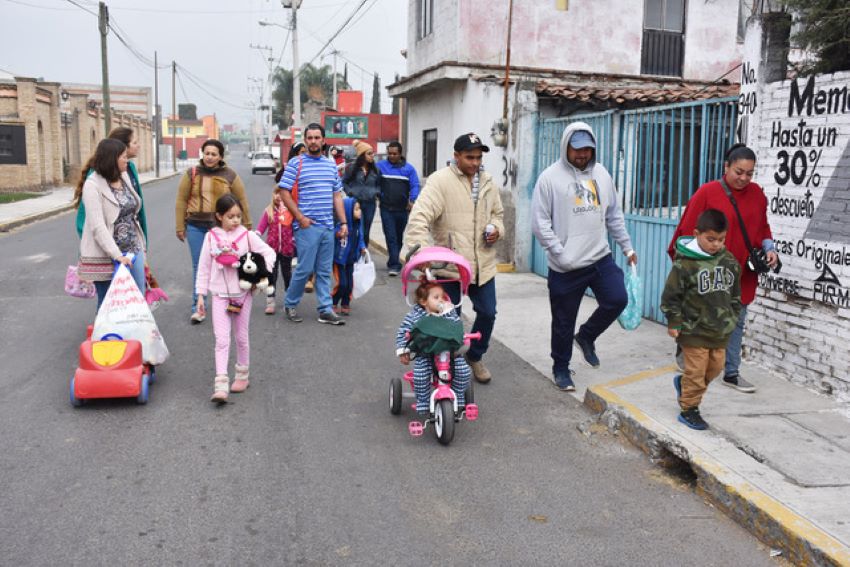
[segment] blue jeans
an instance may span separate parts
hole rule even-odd
[[[192,284],[191,283],[192,293],[192,301],[191,310],[194,314],[197,304],[197,295],[195,285],[199,259],[205,236],[210,229],[200,227],[187,223],[185,234],[186,240],[189,246],[193,269]]]
[[[315,289],[317,304],[317,308],[320,313],[331,311],[332,305],[330,290],[330,284],[333,259],[335,234],[332,228],[314,225],[308,228],[295,230],[294,235],[298,256],[298,262],[284,300],[284,307],[289,308],[295,308],[299,304],[304,292],[305,285],[311,274],[315,273]]]
[[[590,266],[564,273],[549,269],[548,276],[549,299],[552,319],[551,326],[551,356],[553,360],[553,372],[568,371],[571,360],[577,315],[583,298],[588,287],[592,290],[599,306],[577,332],[591,344],[611,325],[625,308],[628,302],[628,296],[625,288],[623,271],[615,264],[610,254]]]
[[[365,246],[368,247],[369,243],[370,233],[377,206],[376,202],[374,199],[370,201],[358,201],[361,208],[361,216],[363,223],[363,234]]]
[[[737,324],[731,335],[726,348],[726,356],[724,376],[737,376],[739,373],[739,368],[741,363],[742,343],[747,314],[747,306],[742,306]]]
[[[144,271],[145,259],[145,252],[141,251],[136,254],[136,258],[130,269],[131,275],[144,296],[146,288],[146,280]],[[104,299],[111,284],[111,280],[107,281],[94,281],[97,294],[97,309],[98,311]]]
[[[494,326],[497,312],[496,307],[497,299],[496,295],[495,278],[491,278],[487,283],[479,285],[470,284],[468,292],[476,317],[471,330],[472,333],[481,332],[481,339],[477,341],[472,341],[466,356],[468,360],[475,362],[480,361],[487,351]],[[444,289],[454,304],[459,304],[461,299],[460,283],[455,282],[443,283]],[[456,308],[457,315],[461,317],[461,307]]]
[[[401,271],[401,264],[399,255],[403,241],[403,235],[408,221],[409,213],[407,210],[387,210],[381,206],[380,214],[388,253],[387,269],[392,270]]]

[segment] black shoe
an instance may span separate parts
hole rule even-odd
[[[574,337],[575,342],[580,348],[587,363],[594,368],[599,368],[600,364],[600,361],[595,352],[594,344],[581,337],[578,333]]]
[[[705,430],[709,428],[709,426],[701,416],[698,407],[691,408],[682,411],[678,417],[678,421],[695,430]]]
[[[303,321],[303,318],[298,315],[295,308],[290,308],[286,307],[284,311],[285,311],[285,315],[289,321],[296,322],[294,323],[299,323]]]
[[[755,386],[742,378],[738,375],[730,376],[727,375],[723,377],[723,383],[727,386],[731,387],[743,393],[754,393],[756,390]]]
[[[554,371],[554,381],[557,388],[562,391],[571,392],[576,390],[572,377],[576,374],[573,370],[559,371]]]
[[[344,325],[345,321],[335,313],[332,311],[321,312],[317,320],[320,323],[335,325]]]

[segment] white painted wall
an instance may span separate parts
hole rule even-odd
[[[762,186],[768,199],[768,219],[784,265],[780,274],[761,275],[757,300],[751,306],[745,342],[748,353],[762,365],[782,373],[791,380],[846,401],[850,401],[850,351],[846,342],[850,336],[850,179],[850,71],[814,77],[810,98],[806,93],[808,77],[760,85],[757,91],[759,107],[751,118],[758,124],[756,137],[748,142],[758,155],[756,182]],[[800,113],[790,102],[801,98],[812,102],[811,111],[806,104]],[[796,141],[787,136],[793,132],[803,135]]]
[[[643,2],[639,0],[570,0],[568,11],[557,10],[555,0],[522,0],[514,2],[511,61],[513,65],[607,74],[639,75],[643,24]],[[417,0],[409,0],[408,75],[443,61],[454,61],[500,65],[504,64],[507,26],[507,2],[488,0],[435,0],[434,33],[426,39],[417,40]],[[714,80],[740,62],[741,47],[736,38],[739,0],[692,0],[687,3],[684,79]]]

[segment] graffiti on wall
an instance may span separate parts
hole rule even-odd
[[[769,114],[763,117],[769,120],[769,136],[763,138],[762,148],[769,148],[770,166],[769,176],[762,177],[777,248],[789,267],[783,275],[763,274],[760,278],[760,287],[811,299],[825,304],[850,308],[850,227],[847,214],[850,210],[850,149],[847,142],[850,137],[850,80],[839,81],[810,76],[791,81],[784,101],[781,117],[771,119]]]

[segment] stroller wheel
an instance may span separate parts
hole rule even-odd
[[[440,443],[444,445],[448,445],[453,440],[455,423],[454,410],[452,400],[446,399],[440,399],[435,407],[434,416],[434,426],[435,434]]]
[[[401,379],[397,378],[393,378],[390,382],[389,389],[389,408],[392,415],[397,415],[401,412],[402,402],[402,386]]]

